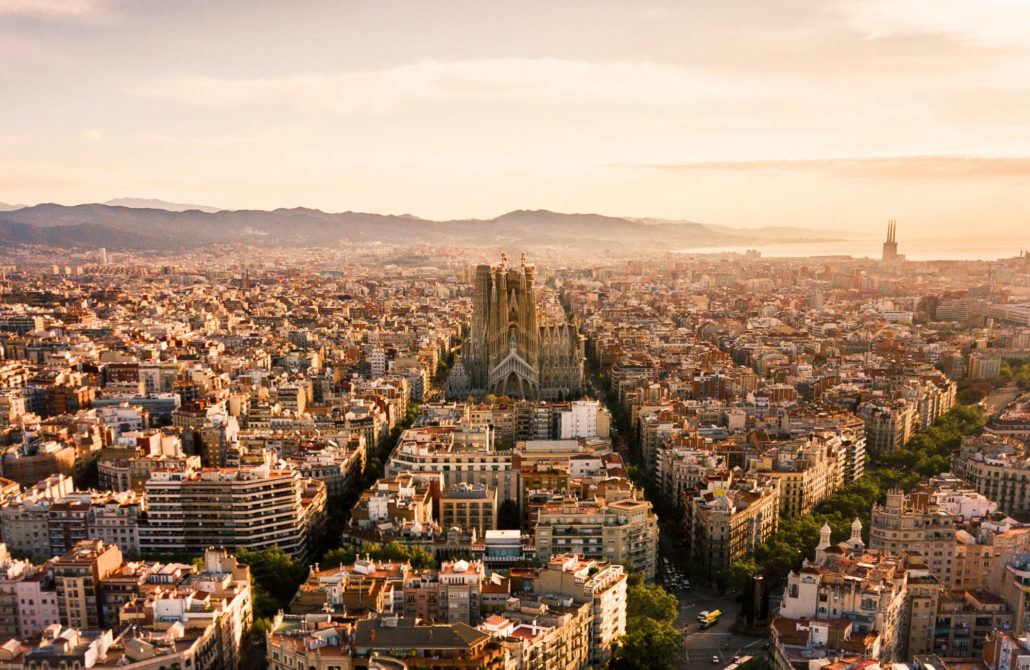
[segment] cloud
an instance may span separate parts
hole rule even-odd
[[[909,155],[904,156],[854,157],[725,161],[721,160],[639,165],[633,166],[670,172],[693,173],[734,173],[738,174],[813,173],[836,177],[924,179],[961,179],[995,177],[1030,177],[1030,156],[946,155]]]
[[[0,0],[0,16],[5,15],[27,16],[39,19],[55,21],[68,20],[79,20],[107,14],[110,9],[111,0]]]
[[[669,64],[621,61],[596,63],[548,58],[527,59],[517,58],[446,62],[429,60],[378,70],[336,73],[317,73],[274,78],[220,78],[197,74],[184,74],[145,81],[126,90],[130,95],[207,107],[230,107],[260,105],[281,105],[307,112],[351,113],[357,111],[384,111],[408,105],[442,103],[501,103],[511,105],[536,104],[568,105],[661,106],[710,103],[713,99],[740,99],[754,95],[754,85],[743,87],[725,77]]]
[[[847,0],[838,6],[847,19],[870,36],[877,38],[918,33],[947,34],[955,36],[967,43],[994,48],[1013,47],[1025,50],[1030,40],[1030,5],[1023,0],[935,0],[930,6],[923,0]]]

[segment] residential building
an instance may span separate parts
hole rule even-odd
[[[145,553],[198,553],[211,546],[256,549],[277,546],[296,556],[306,557],[310,549],[309,536],[324,517],[326,499],[325,484],[304,478],[293,468],[276,469],[267,457],[264,464],[237,468],[212,468],[199,471],[155,471],[145,486],[149,520],[139,528],[140,550]]]
[[[705,565],[711,574],[723,569],[734,562],[751,556],[756,548],[777,530],[780,511],[780,479],[761,476],[735,477],[731,471],[726,471],[722,478],[715,475],[709,476],[703,489],[688,495],[684,505],[683,526],[691,558]]]
[[[657,515],[653,513],[651,503],[641,498],[631,497],[610,502],[601,498],[581,501],[567,498],[559,502],[545,504],[540,509],[534,531],[536,552],[539,559],[548,560],[555,555],[569,553],[580,554],[589,559],[627,562],[636,570],[642,571],[648,580],[655,576],[658,536]]]
[[[481,485],[460,483],[455,486],[444,490],[440,498],[440,525],[445,528],[456,527],[466,530],[475,529],[480,536],[487,531],[496,529],[498,513],[497,490]]]

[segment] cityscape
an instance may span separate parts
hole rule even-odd
[[[1030,122],[1030,8],[992,0],[877,0],[569,3],[359,0],[140,3],[135,0],[0,0],[0,461],[0,670],[1030,670]]]
[[[1001,670],[1007,658],[1026,654],[1030,580],[1030,253],[990,262],[907,262],[892,220],[879,259],[821,258],[764,259],[760,251],[578,260],[553,252],[539,265],[533,255],[421,245],[271,251],[230,246],[181,254],[23,245],[5,250],[0,311],[0,458],[3,655],[9,667],[237,668],[692,667],[759,662],[774,669],[919,663]]]

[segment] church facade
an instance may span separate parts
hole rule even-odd
[[[448,380],[447,396],[456,400],[472,396],[478,399],[487,394],[534,400],[557,400],[575,397],[583,388],[584,343],[576,321],[542,325],[538,321],[534,266],[526,264],[524,254],[518,267],[509,267],[504,254],[498,265],[479,265],[474,273],[473,318],[469,333]]]

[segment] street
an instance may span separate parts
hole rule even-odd
[[[679,613],[674,626],[682,632],[684,643],[683,655],[674,662],[674,667],[698,670],[702,668],[724,667],[732,663],[734,655],[754,655],[762,653],[762,646],[767,640],[764,636],[758,637],[733,633],[729,631],[741,609],[736,594],[717,595],[706,590],[682,590],[676,594],[679,601]],[[723,614],[719,621],[707,629],[701,629],[696,616],[703,610],[710,611],[719,609]],[[713,663],[713,655],[719,658],[719,664]]]
[[[988,396],[985,400],[985,414],[989,417],[999,412],[1018,397],[1022,392],[1015,383],[1011,383],[1003,387],[997,389]]]

